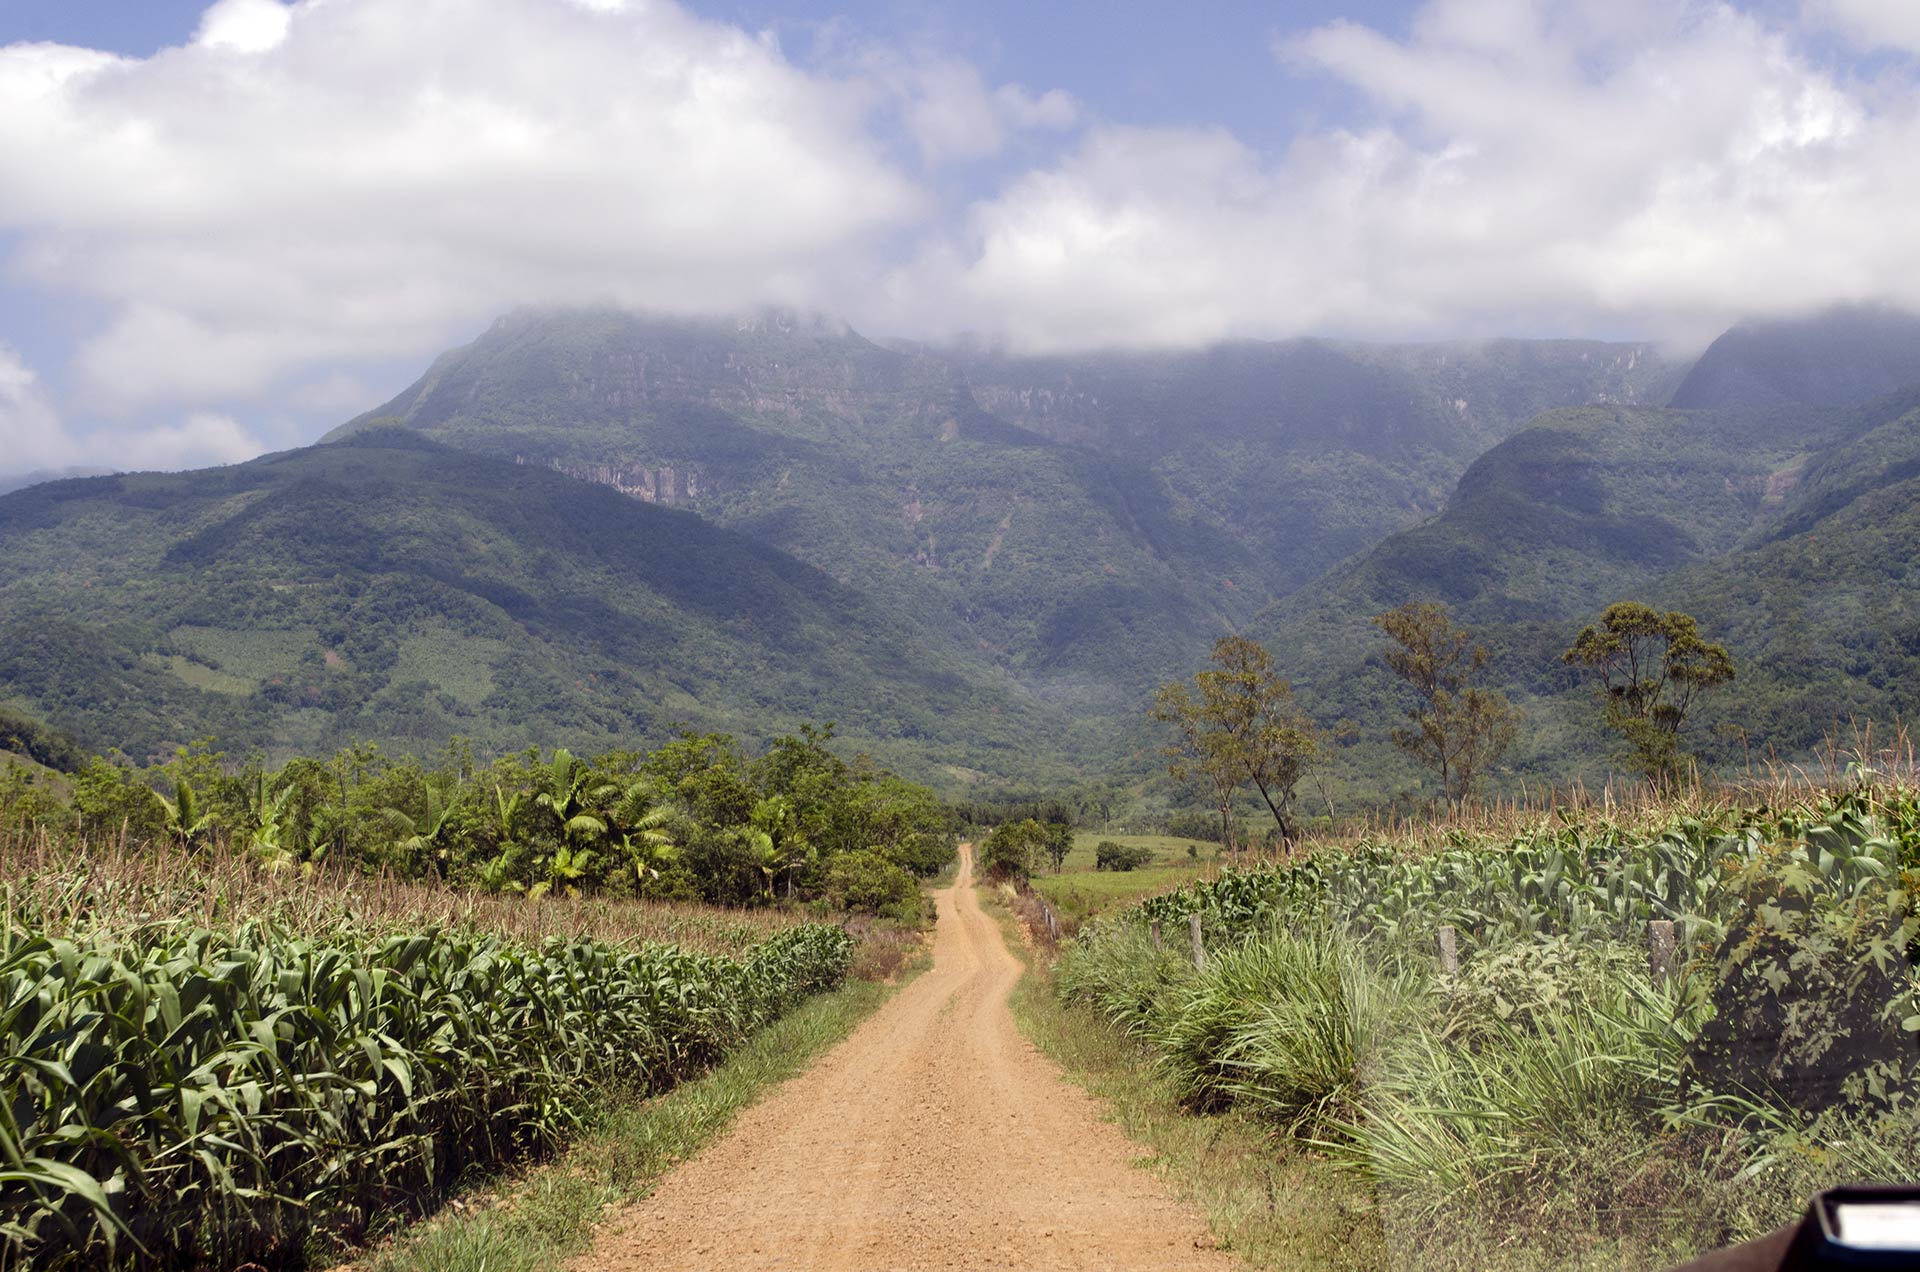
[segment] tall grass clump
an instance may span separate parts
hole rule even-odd
[[[1148,1042],[1156,1036],[1163,1010],[1173,992],[1195,980],[1194,968],[1184,954],[1155,947],[1144,924],[1101,924],[1086,930],[1081,937],[1064,948],[1054,973],[1056,990],[1065,1000],[1089,1005],[1131,1037]]]
[[[1651,1149],[1684,1099],[1679,1065],[1692,1028],[1684,996],[1651,984],[1644,970],[1603,955],[1571,973],[1559,943],[1548,943],[1537,960],[1511,957],[1489,977],[1467,972],[1457,997],[1435,1001],[1427,1018],[1382,1054],[1357,1114],[1343,1126],[1339,1152],[1423,1213],[1552,1198],[1567,1204],[1598,1159],[1616,1169]],[[1516,986],[1515,963],[1543,968],[1530,985]],[[1584,1199],[1610,1208],[1609,1197]]]
[[[1315,1129],[1356,1109],[1369,1073],[1383,1049],[1414,1019],[1422,989],[1419,975],[1406,967],[1388,968],[1368,961],[1357,944],[1332,930],[1320,929],[1302,937],[1280,932],[1222,957],[1222,965],[1250,956],[1266,979],[1267,992],[1219,1048],[1220,1091],[1230,1099],[1294,1130]],[[1169,1044],[1169,1058],[1181,1054]]]

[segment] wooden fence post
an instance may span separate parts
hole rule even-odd
[[[1059,928],[1055,914],[1050,905],[1043,901],[1043,911],[1051,939],[1057,944],[1059,939]]]
[[[1444,975],[1451,977],[1458,974],[1459,964],[1456,929],[1451,925],[1441,925],[1438,930],[1438,942],[1441,966]]]
[[[1193,962],[1196,968],[1204,968],[1207,961],[1202,936],[1202,917],[1197,911],[1189,914],[1190,933]]]
[[[1156,952],[1160,952],[1163,948],[1162,925],[1159,919],[1150,920],[1149,928],[1150,936],[1153,947]]]
[[[1649,968],[1652,979],[1658,984],[1672,980],[1678,972],[1678,951],[1675,922],[1670,920],[1655,919],[1649,922]]]

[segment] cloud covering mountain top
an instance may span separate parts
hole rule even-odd
[[[1273,34],[1273,69],[1341,104],[1275,149],[1219,126],[1115,124],[1055,85],[1007,83],[949,50],[861,45],[802,60],[770,33],[746,30],[661,0],[218,0],[189,41],[142,58],[44,43],[0,47],[0,233],[10,245],[6,318],[44,295],[85,309],[54,393],[15,358],[0,431],[86,451],[94,437],[153,436],[212,458],[251,444],[233,417],[268,408],[344,413],[357,363],[423,357],[515,304],[607,303],[707,314],[766,304],[834,311],[872,332],[938,338],[968,331],[1030,350],[1168,346],[1307,333],[1414,338],[1490,333],[1636,335],[1699,344],[1739,317],[1875,299],[1920,307],[1920,241],[1905,226],[1920,187],[1914,8],[1897,0],[1810,0],[1802,13],[1650,0],[1430,0],[1394,32],[1347,21]],[[47,442],[40,465],[82,460]]]

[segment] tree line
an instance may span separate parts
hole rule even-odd
[[[1274,819],[1276,835],[1285,843],[1298,839],[1297,786],[1321,757],[1324,738],[1263,645],[1237,634],[1216,641],[1209,665],[1185,681],[1161,685],[1149,715],[1172,729],[1172,739],[1163,749],[1176,782],[1194,781],[1209,793],[1219,821],[1220,841],[1231,852],[1237,847],[1233,807],[1250,785]],[[1610,605],[1597,624],[1583,629],[1561,658],[1594,686],[1603,724],[1624,743],[1621,761],[1656,786],[1672,783],[1686,764],[1681,732],[1701,696],[1735,678],[1735,665],[1726,648],[1703,639],[1693,616],[1629,601]],[[1524,714],[1501,693],[1482,685],[1492,654],[1438,602],[1416,601],[1372,617],[1386,641],[1380,658],[1411,693],[1406,722],[1390,732],[1395,746],[1436,773],[1444,799],[1455,804],[1468,800],[1512,744]]]
[[[748,756],[730,735],[687,731],[653,751],[617,750],[589,758],[535,748],[481,763],[458,741],[435,764],[391,756],[371,744],[350,746],[327,758],[299,757],[271,770],[256,762],[234,765],[208,741],[179,749],[171,760],[142,770],[116,754],[92,758],[66,778],[64,799],[46,784],[0,774],[0,828],[44,829],[95,841],[123,836],[199,850],[221,843],[291,871],[337,866],[527,895],[602,893],[742,906],[826,898],[845,907],[918,912],[918,879],[937,873],[954,855],[950,812],[931,791],[878,768],[863,756],[847,761],[832,752],[830,726],[778,738],[760,756]]]

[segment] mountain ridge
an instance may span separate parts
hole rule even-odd
[[[1158,682],[1189,673],[1227,631],[1262,636],[1335,738],[1334,772],[1347,789],[1421,781],[1382,741],[1399,693],[1375,661],[1371,615],[1407,599],[1442,599],[1496,647],[1495,679],[1533,713],[1511,763],[1513,781],[1603,763],[1607,743],[1557,655],[1607,601],[1632,597],[1689,608],[1734,640],[1743,678],[1701,721],[1708,757],[1726,757],[1735,725],[1762,744],[1804,749],[1826,703],[1863,715],[1904,709],[1910,622],[1895,541],[1920,474],[1920,380],[1881,397],[1861,393],[1920,364],[1920,319],[1860,312],[1737,329],[1688,366],[1637,343],[1490,341],[1380,347],[1331,341],[1244,342],[1188,353],[1030,357],[871,340],[828,321],[688,322],[598,310],[515,313],[441,358],[399,396],[332,431],[326,444],[229,470],[27,490],[0,500],[0,547],[35,568],[0,565],[0,601],[33,659],[0,660],[0,688],[62,725],[105,725],[115,702],[142,721],[129,737],[172,741],[141,694],[188,722],[225,720],[250,739],[408,726],[419,736],[581,717],[607,738],[684,719],[747,733],[828,717],[888,761],[939,780],[1151,762],[1142,706]],[[281,570],[310,587],[323,566],[346,629],[389,602],[450,619],[428,633],[386,621],[370,654],[308,641],[297,677],[269,685]],[[1814,648],[1782,644],[1756,580],[1796,589]],[[1872,330],[1841,365],[1864,368],[1836,402],[1793,400],[1829,383],[1814,363],[1865,325]],[[276,467],[325,477],[326,496],[289,479],[259,508],[237,487]],[[706,544],[677,575],[620,537]],[[411,456],[419,506],[397,495],[373,453]],[[164,592],[198,577],[218,593],[207,620]],[[355,499],[339,471],[355,453],[380,498]],[[114,554],[157,533],[143,580]],[[1718,386],[1734,386],[1723,405],[1663,406]],[[1832,537],[1866,564],[1836,568],[1819,546]],[[63,647],[88,668],[64,679],[50,668]],[[575,534],[566,513],[622,528]],[[91,604],[85,631],[58,625]]]

